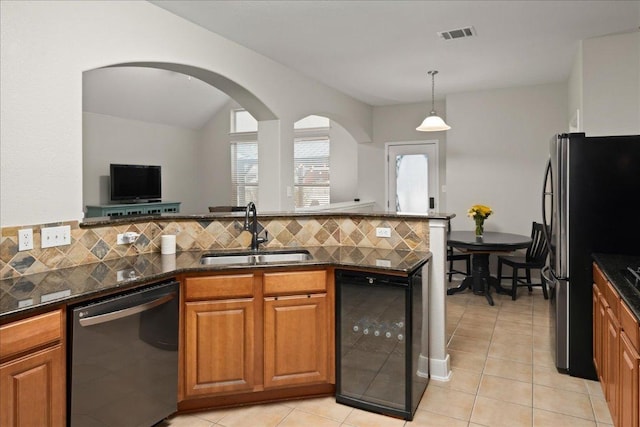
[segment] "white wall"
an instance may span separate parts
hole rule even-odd
[[[385,144],[389,142],[396,142],[438,140],[440,157],[439,168],[441,186],[446,183],[445,177],[446,167],[445,159],[446,137],[447,132],[420,132],[415,130],[422,122],[432,109],[430,103],[415,103],[390,106],[374,107],[373,114],[373,143],[364,143],[358,145],[358,171],[359,195],[362,200],[375,200],[377,210],[386,210],[386,194],[385,171],[386,166],[385,153]],[[454,126],[446,116],[445,105],[444,101],[436,101],[435,106],[436,111],[449,125]],[[447,212],[446,201],[440,192],[440,212]]]
[[[447,119],[452,128],[447,133],[447,209],[458,216],[452,220],[452,229],[473,230],[473,222],[465,216],[470,205],[479,203],[489,205],[495,212],[485,224],[485,230],[508,232],[529,235],[532,221],[541,222],[541,193],[545,166],[549,151],[549,143],[554,134],[565,129],[567,121],[568,89],[564,83],[455,94],[447,96]]]
[[[583,71],[582,42],[581,40],[573,62],[571,71],[568,82],[568,117],[570,121],[574,121],[572,124],[576,131],[582,132],[583,128],[582,124],[584,111],[583,104],[583,77],[582,79]],[[570,131],[568,123],[566,130]]]
[[[162,169],[162,200],[182,202],[181,213],[201,213],[199,191],[201,185],[196,165],[200,155],[200,132],[164,125],[130,120],[99,114],[84,112],[83,120],[83,205],[94,204],[104,204],[109,202],[109,190],[108,181],[110,163],[160,165]]]
[[[635,135],[640,134],[640,32],[621,34],[582,40],[582,92],[583,102],[584,132],[589,136],[614,135]]]
[[[371,138],[371,107],[157,7],[144,1],[88,2],[48,1],[44,2],[2,2],[0,6],[0,86],[2,90],[0,106],[2,124],[0,131],[0,226],[34,224],[82,218],[82,72],[113,64],[142,61],[184,64],[212,71],[233,80],[260,99],[277,117],[286,119],[282,126],[281,141],[291,140],[285,129],[296,118],[319,112],[335,117],[362,142]],[[281,186],[272,197],[279,205],[287,205]],[[286,165],[288,150],[281,150],[276,167]],[[280,176],[283,184],[293,183],[293,174]]]
[[[331,203],[335,203],[351,201],[358,196],[358,145],[354,139],[339,123],[332,121],[329,135],[330,141],[330,197]]]
[[[201,150],[198,165],[202,184],[201,188],[202,212],[208,211],[208,206],[222,206],[235,205],[235,201],[232,201],[230,148],[229,142],[230,122],[230,110],[241,107],[235,101],[231,100],[204,126],[201,132]]]

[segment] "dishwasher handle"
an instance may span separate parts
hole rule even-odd
[[[105,323],[143,312],[164,304],[174,299],[178,295],[174,292],[151,301],[141,304],[115,311],[93,316],[79,319],[79,324],[84,327]]]

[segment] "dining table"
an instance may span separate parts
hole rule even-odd
[[[474,231],[450,231],[447,236],[447,245],[463,252],[471,253],[472,263],[471,275],[465,278],[460,286],[448,289],[446,294],[451,295],[467,289],[472,289],[474,294],[485,296],[489,304],[493,306],[494,302],[489,288],[494,287],[497,293],[509,293],[501,285],[499,279],[490,275],[489,264],[490,253],[506,253],[529,247],[532,241],[530,236],[509,233],[486,231],[481,236],[477,236]]]

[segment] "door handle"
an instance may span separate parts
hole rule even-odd
[[[434,197],[430,197],[429,200],[429,208],[431,209],[435,209],[435,199]]]
[[[80,325],[84,327],[100,324],[123,318],[146,311],[168,302],[175,298],[176,293],[172,293],[157,299],[138,305],[115,311],[99,315],[84,318],[79,320]]]
[[[553,181],[551,163],[551,159],[549,159],[546,166],[544,179],[543,183],[542,200],[542,212],[543,234],[548,245],[550,249],[552,244],[551,240],[551,236],[553,227],[553,223],[548,224],[546,212],[547,204],[547,200],[550,196],[551,204],[550,206],[552,218],[553,218]],[[551,191],[547,193],[547,185],[549,181],[551,184]]]

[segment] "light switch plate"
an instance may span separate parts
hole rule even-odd
[[[69,245],[71,244],[70,235],[70,228],[69,224],[64,226],[50,227],[45,228],[41,228],[41,248],[47,248],[59,246]]]

